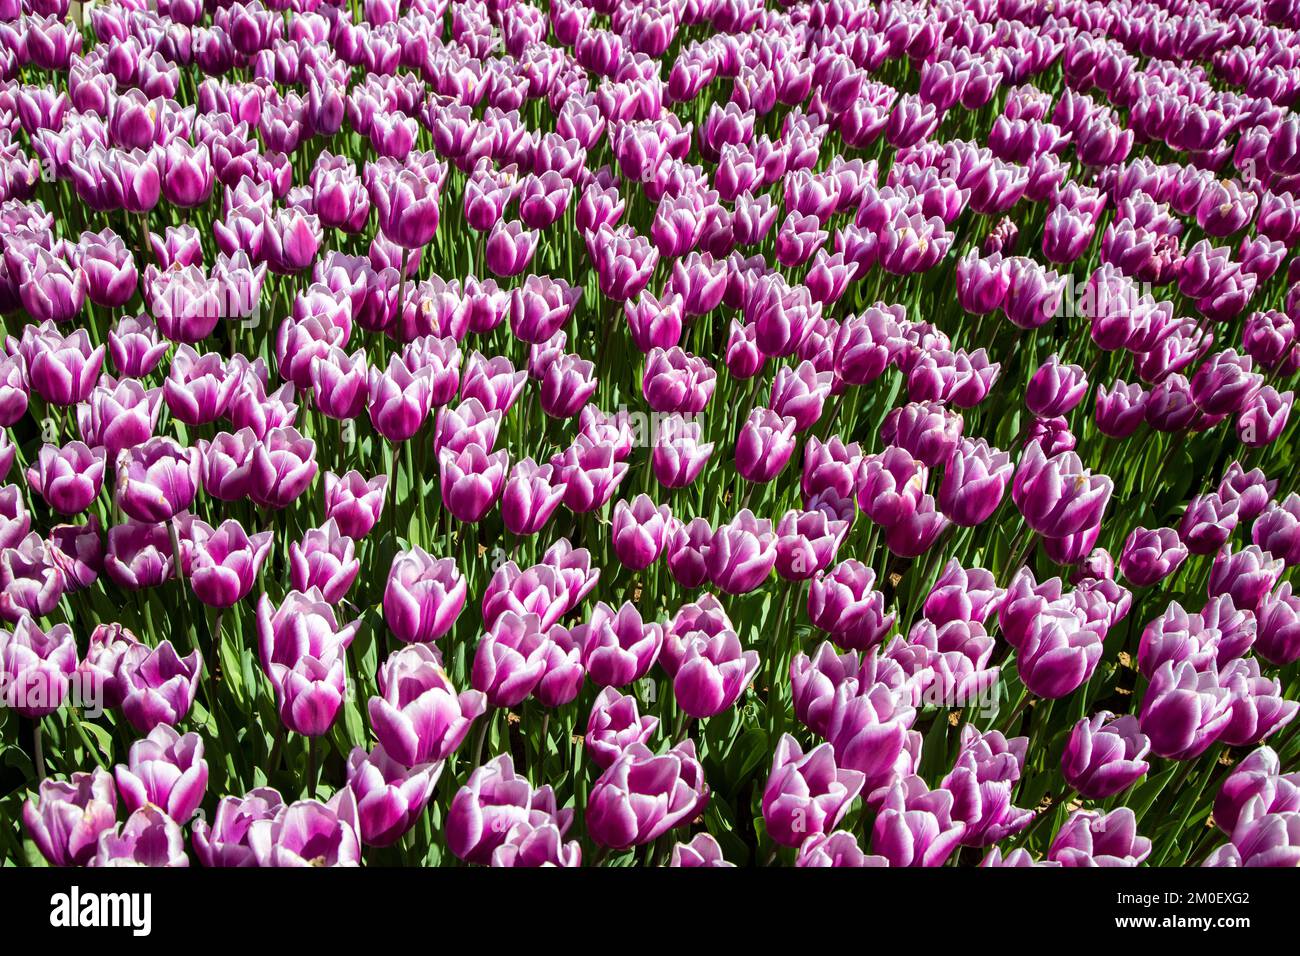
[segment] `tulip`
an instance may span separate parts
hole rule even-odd
[[[512,467],[502,492],[501,511],[503,522],[510,533],[523,536],[535,534],[543,528],[564,498],[566,486],[558,477],[551,465],[538,466],[530,457],[516,462]]]
[[[1232,834],[1232,842],[1217,849],[1206,860],[1204,865],[1212,867],[1229,866],[1295,867],[1300,860],[1300,814],[1293,812],[1278,813],[1246,813],[1239,821]]]
[[[243,377],[233,363],[227,364],[218,353],[197,354],[189,345],[182,344],[174,355],[168,377],[164,383],[163,394],[169,409],[177,419],[188,425],[198,425],[210,423],[225,414]]]
[[[708,802],[709,793],[693,742],[688,740],[657,756],[642,744],[632,744],[602,774],[589,793],[586,810],[587,831],[599,845],[619,850],[648,843],[695,818]]]
[[[457,695],[434,648],[424,644],[412,644],[393,653],[379,668],[379,696],[370,698],[368,709],[372,727],[385,752],[404,766],[413,767],[426,762],[443,760],[460,746],[468,732],[471,723],[486,710],[486,699],[482,693],[472,690]]]
[[[340,533],[337,523],[331,518],[321,527],[307,531],[301,543],[291,542],[289,547],[290,583],[295,590],[305,591],[314,587],[319,589],[327,602],[338,605],[350,588],[360,569],[360,562],[355,556],[355,545],[351,538]]]
[[[701,832],[688,843],[679,842],[674,845],[670,859],[669,867],[727,868],[735,866],[723,858],[721,849],[716,840],[709,833]]]
[[[590,439],[580,438],[563,453],[552,458],[550,464],[565,485],[564,505],[570,510],[579,514],[590,512],[604,505],[612,496],[628,473],[628,463],[618,460],[619,451],[613,445],[593,443]]]
[[[385,619],[395,636],[407,643],[436,641],[450,630],[463,608],[467,593],[467,585],[452,558],[435,559],[418,546],[396,555],[391,566],[383,601]]]
[[[116,765],[114,775],[126,809],[131,812],[148,805],[159,808],[177,823],[183,825],[191,819],[202,800],[208,780],[208,766],[203,757],[204,749],[202,740],[196,732],[181,735],[168,725],[158,725],[147,736],[131,745],[127,764]]]
[[[1194,554],[1203,555],[1215,552],[1222,546],[1234,529],[1239,519],[1239,499],[1226,499],[1215,493],[1194,496],[1188,503],[1178,527],[1178,533],[1188,551]]]
[[[1026,390],[1026,402],[1031,412],[1041,418],[1049,418],[1065,415],[1081,401],[1087,392],[1088,384],[1083,369],[1076,365],[1061,365],[1056,355],[1052,355],[1032,376]]]
[[[1142,730],[1150,739],[1152,752],[1171,759],[1188,759],[1198,756],[1219,738],[1233,717],[1231,695],[1212,668],[1198,671],[1193,662],[1168,660],[1152,673],[1139,717]]]
[[[827,835],[813,835],[800,846],[795,865],[799,867],[883,867],[891,865],[884,856],[864,854],[853,833],[841,830]]]
[[[199,484],[199,456],[196,448],[185,448],[167,438],[152,438],[138,446],[124,450],[119,457],[116,496],[118,504],[127,515],[139,521],[156,523],[167,522],[178,513],[188,508],[193,501]]]
[[[1088,799],[1101,800],[1126,790],[1144,776],[1150,767],[1145,758],[1150,749],[1150,740],[1141,732],[1137,719],[1129,715],[1116,717],[1105,710],[1089,718],[1083,718],[1074,726],[1061,759],[1062,772],[1067,783]]]
[[[547,366],[542,376],[540,400],[543,411],[552,418],[566,419],[575,416],[594,394],[598,384],[594,363],[571,355],[561,355]]]
[[[1257,744],[1286,725],[1295,717],[1300,704],[1283,698],[1281,683],[1275,678],[1271,679],[1261,676],[1258,661],[1253,658],[1237,658],[1226,663],[1219,672],[1219,683],[1228,693],[1231,718],[1221,731],[1218,739],[1228,745],[1241,746]]]
[[[33,531],[11,546],[0,549],[0,616],[10,622],[19,622],[23,616],[45,617],[55,608],[67,587],[66,577],[43,540]]]
[[[385,495],[389,480],[387,475],[378,475],[368,480],[360,473],[354,470],[340,476],[328,471],[324,475],[325,519],[336,523],[340,533],[355,540],[363,538],[376,526],[383,509]]]
[[[368,846],[389,846],[409,831],[423,813],[444,767],[442,762],[421,764],[407,769],[388,755],[381,744],[377,744],[369,754],[361,747],[354,748],[349,756],[347,766],[348,786],[356,799],[359,837]]]
[[[962,439],[953,455],[946,464],[938,499],[942,513],[956,524],[967,527],[977,526],[992,516],[1000,504],[1013,471],[1009,453],[993,449],[982,438],[975,441]]]
[[[1261,810],[1265,813],[1285,813],[1300,810],[1300,776],[1295,773],[1281,774],[1278,755],[1268,746],[1260,746],[1240,761],[1224,781],[1214,801],[1213,816],[1215,824],[1226,834],[1232,835],[1239,821],[1255,810]]]
[[[847,522],[828,520],[824,512],[792,510],[782,517],[776,528],[776,569],[779,575],[787,580],[807,580],[829,566],[847,530]]]
[[[164,641],[143,656],[124,659],[119,675],[123,685],[122,711],[126,719],[138,732],[147,734],[160,725],[174,726],[187,715],[195,697],[203,661],[198,649],[182,659],[169,641]]]
[[[817,371],[811,362],[805,361],[793,369],[785,366],[778,369],[771,391],[770,406],[778,416],[794,418],[797,431],[804,431],[813,425],[821,416],[825,399],[829,396],[833,380],[833,373]]]
[[[956,848],[966,830],[966,824],[953,818],[953,795],[945,789],[929,791],[919,777],[911,777],[896,784],[889,790],[873,827],[872,847],[889,861],[889,866],[941,866]]]
[[[729,524],[720,526],[713,532],[706,557],[709,581],[729,594],[744,594],[754,590],[768,577],[776,563],[776,537],[767,519],[757,519],[749,509],[743,509]]]
[[[1177,532],[1169,528],[1150,530],[1138,526],[1126,539],[1120,559],[1120,572],[1133,584],[1139,587],[1147,587],[1158,583],[1176,572],[1188,556],[1188,550],[1180,541]]]
[[[1101,657],[1103,635],[1095,626],[1082,623],[1074,613],[1062,610],[1045,612],[1033,624],[1017,647],[1017,669],[1027,688],[1040,697],[1055,699],[1073,693],[1091,677]]]
[[[87,865],[96,853],[100,834],[111,831],[115,824],[117,798],[112,776],[105,770],[97,768],[90,772],[76,772],[66,782],[48,778],[40,781],[35,796],[23,802],[22,818],[27,831],[44,858],[52,865],[62,867]]]
[[[292,427],[271,428],[253,451],[249,472],[249,497],[262,508],[285,508],[304,493],[315,477],[318,470],[315,441]]]
[[[824,737],[834,746],[837,765],[863,772],[866,776],[865,791],[869,794],[890,782],[909,745],[908,731],[915,718],[915,708],[882,683],[876,683],[855,694],[836,693],[826,718]]]
[[[508,611],[496,618],[491,629],[480,638],[472,665],[471,682],[475,689],[483,692],[492,707],[515,707],[530,695],[546,672],[547,640],[541,630],[540,619],[536,614],[520,615]]]
[[[231,607],[249,593],[271,549],[273,534],[269,531],[248,536],[238,521],[229,518],[216,529],[197,519],[190,528],[188,575],[195,595],[206,605],[220,609]]]
[[[712,595],[705,595],[699,602],[682,607],[665,633],[663,653],[660,658],[661,665],[673,680],[674,697],[684,712],[698,718],[712,716],[734,705],[747,687],[760,662],[757,651],[743,651],[738,637],[724,611]]]
[[[656,479],[664,486],[670,488],[681,488],[690,485],[700,474],[712,453],[715,444],[701,442],[702,428],[698,422],[685,420],[682,416],[675,414],[661,418],[655,437],[655,442],[652,454],[652,466]]]
[[[0,487],[0,549],[17,547],[27,537],[31,527],[31,517],[24,502],[22,491],[18,485],[11,484]]]
[[[1261,658],[1278,666],[1286,666],[1300,658],[1300,595],[1294,595],[1291,582],[1283,582],[1274,593],[1262,600],[1256,611],[1257,625],[1257,636],[1254,648]]]
[[[390,360],[387,370],[382,371],[372,366],[369,375],[367,406],[371,421],[377,431],[388,440],[394,442],[406,441],[415,434],[428,416],[432,406],[433,372],[427,368],[413,370],[400,357],[394,356]]]
[[[194,847],[204,867],[229,867],[252,866],[256,864],[256,856],[249,844],[249,836],[253,824],[260,820],[273,820],[283,813],[285,806],[279,793],[270,787],[251,790],[244,798],[225,796],[219,801],[211,826],[202,817],[193,823]]]
[[[317,588],[306,591],[291,591],[277,609],[264,594],[259,600],[257,610],[257,631],[260,662],[274,688],[281,719],[290,730],[308,736],[319,736],[327,732],[342,703],[345,691],[344,660],[345,650],[355,636],[359,622],[340,626],[332,608]]]
[[[656,506],[648,496],[639,494],[629,507],[627,501],[620,501],[615,506],[611,528],[611,538],[615,553],[621,563],[630,570],[641,571],[653,564],[664,551],[672,513],[667,505]]]
[[[136,810],[121,827],[107,830],[101,834],[95,855],[87,865],[94,867],[127,866],[170,867],[189,867],[189,860],[184,851],[184,837],[177,822],[156,806],[149,804]]]
[[[634,744],[646,744],[659,725],[659,718],[650,715],[640,716],[635,696],[620,694],[613,686],[606,686],[597,697],[589,716],[584,744],[593,762],[603,770],[612,765],[624,751]]]
[[[1048,860],[1067,867],[1093,867],[1097,866],[1128,867],[1137,866],[1149,856],[1152,846],[1150,840],[1136,833],[1137,822],[1133,811],[1126,807],[1120,807],[1104,815],[1097,811],[1079,810],[1072,813],[1053,839],[1048,855]]]
[[[583,665],[594,684],[603,687],[623,687],[643,677],[659,657],[664,641],[664,628],[656,623],[645,624],[637,608],[629,602],[622,605],[617,611],[600,601],[587,622],[574,629],[573,635],[582,648]]]
[[[57,511],[63,514],[74,515],[83,512],[98,495],[102,484],[106,451],[102,448],[91,449],[81,442],[72,442],[61,448],[51,445],[42,446],[35,466],[27,471],[28,484],[37,492]]]
[[[298,801],[268,816],[262,816],[248,823],[246,840],[253,853],[255,864],[260,867],[359,866],[361,857],[360,830],[357,803],[352,788],[344,788],[327,804],[312,800]]]
[[[28,326],[19,347],[27,366],[27,377],[31,390],[52,405],[67,406],[86,401],[95,385],[102,367],[105,350],[103,345],[92,349],[87,332],[83,329],[78,329],[65,338],[56,331],[52,323],[47,322],[39,326]]]
[[[54,713],[62,706],[70,691],[70,679],[78,669],[76,642],[68,626],[61,623],[44,632],[29,615],[18,620],[14,632],[0,631],[0,702],[25,717],[36,719]]]
[[[737,471],[745,480],[753,482],[765,482],[773,479],[782,471],[792,455],[795,445],[794,434],[798,425],[794,418],[782,416],[768,408],[758,408],[751,411],[737,438],[735,457]]]
[[[763,818],[769,834],[776,841],[787,846],[799,846],[809,836],[827,834],[838,824],[863,786],[864,776],[860,772],[837,769],[831,745],[823,743],[805,754],[795,739],[786,733],[780,740],[762,799]]]
[[[573,810],[558,808],[554,793],[548,785],[533,789],[527,780],[515,773],[511,756],[502,755],[477,768],[452,799],[445,823],[447,845],[456,856],[464,861],[484,865],[495,864],[495,852],[522,830],[536,829],[548,824],[555,826],[561,837],[572,823]]]
[[[1084,468],[1077,455],[1069,451],[1050,457],[1045,455],[1040,445],[1035,442],[1028,446],[1016,472],[1012,485],[1012,497],[1031,527],[1047,537],[1062,538],[1099,524],[1113,489],[1113,483],[1109,477],[1096,475]]]

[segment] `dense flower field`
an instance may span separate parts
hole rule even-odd
[[[0,859],[34,865],[1295,866],[1300,860],[1300,468],[1292,406],[1300,346],[1300,0],[812,0],[350,0],[111,0],[69,10],[67,0],[0,0],[0,426]]]

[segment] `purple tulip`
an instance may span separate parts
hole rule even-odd
[[[106,452],[103,448],[91,449],[81,442],[72,442],[62,447],[44,445],[39,453],[36,465],[27,471],[28,482],[32,489],[42,495],[50,506],[62,514],[75,515],[85,510],[98,495],[102,485]]]
[[[1137,834],[1137,822],[1133,811],[1125,806],[1104,814],[1097,811],[1081,810],[1073,812],[1052,840],[1047,859],[1067,867],[1134,867],[1143,862],[1151,852],[1151,841]]]
[[[1264,598],[1256,610],[1257,626],[1257,636],[1254,647],[1260,657],[1278,666],[1286,666],[1300,658],[1300,595],[1293,594],[1291,582],[1283,582],[1273,594]]]
[[[334,519],[328,519],[322,527],[306,531],[301,543],[291,542],[289,546],[290,582],[294,590],[305,591],[314,587],[319,589],[327,602],[337,605],[348,592],[360,569],[360,563],[355,554],[355,545],[351,537],[341,534]]]
[[[472,444],[459,453],[444,449],[439,455],[441,487],[444,505],[457,520],[473,524],[479,521],[495,503],[501,492],[508,468],[507,452],[503,451],[489,454],[480,446]]]
[[[368,753],[361,747],[354,748],[348,758],[347,767],[348,786],[356,800],[359,838],[367,846],[389,846],[411,829],[425,810],[444,767],[442,762],[421,764],[407,768],[388,755],[381,744]]]
[[[1151,676],[1140,714],[1142,732],[1150,739],[1152,752],[1171,759],[1188,759],[1198,756],[1219,738],[1233,716],[1229,691],[1220,682],[1219,676],[1211,667],[1200,671],[1192,661],[1166,660]]]
[[[292,427],[279,427],[268,430],[260,443],[254,446],[250,463],[248,497],[260,507],[278,509],[287,507],[304,493],[315,478],[318,470],[315,441]]]
[[[51,865],[65,867],[87,865],[96,853],[100,834],[112,831],[116,818],[117,795],[111,774],[97,767],[94,771],[73,773],[68,781],[47,778],[39,782],[36,795],[23,802],[22,817],[26,830],[43,856]]]
[[[314,800],[302,800],[276,810],[272,815],[260,816],[248,823],[245,840],[252,851],[255,864],[260,867],[359,866],[361,857],[360,828],[357,803],[351,788],[343,788],[327,804]]]
[[[1065,415],[1083,400],[1088,388],[1087,379],[1082,368],[1076,365],[1061,365],[1056,355],[1052,355],[1032,376],[1026,390],[1026,403],[1032,413],[1042,418],[1050,418]]]
[[[534,789],[526,779],[516,774],[510,755],[501,755],[476,769],[453,798],[446,817],[445,832],[448,848],[463,861],[485,865],[498,865],[497,851],[521,833],[552,825],[563,835],[572,824],[573,810],[559,808],[554,794],[549,785]]]
[[[859,772],[837,768],[831,745],[823,743],[805,754],[795,739],[786,733],[780,740],[762,799],[763,818],[769,834],[776,841],[787,846],[800,846],[809,836],[827,834],[839,823],[863,786],[864,776]]]
[[[835,693],[825,718],[825,738],[833,745],[838,765],[863,772],[866,776],[865,792],[869,794],[891,782],[902,764],[906,763],[910,745],[909,730],[916,716],[915,708],[883,683],[875,683],[860,689],[847,687]]]
[[[705,832],[700,832],[688,843],[679,842],[673,846],[669,867],[727,868],[735,866],[723,858],[722,851],[715,838]]]
[[[1060,538],[1075,534],[1100,523],[1113,489],[1113,483],[1108,476],[1091,474],[1073,452],[1063,452],[1050,458],[1036,441],[1028,446],[1017,469],[1012,485],[1012,497],[1031,527],[1047,537]]]
[[[627,501],[620,501],[615,506],[611,528],[611,538],[615,553],[621,563],[630,570],[641,571],[653,564],[664,551],[672,513],[667,505],[656,506],[650,498],[643,494],[637,496],[629,507]]]
[[[125,379],[116,383],[108,376],[103,376],[100,384],[91,392],[87,403],[77,406],[78,428],[85,442],[92,447],[103,446],[111,460],[115,461],[122,450],[140,445],[151,438],[160,413],[162,390],[157,388],[145,390],[135,379]]]
[[[67,624],[58,624],[46,631],[41,629],[30,616],[23,616],[12,632],[0,630],[0,702],[25,717],[36,719],[54,713],[63,705],[71,687],[70,680],[78,669],[76,642]]]
[[[1224,781],[1214,801],[1213,808],[1214,823],[1225,833],[1232,835],[1239,821],[1257,810],[1267,813],[1286,813],[1300,810],[1300,774],[1294,773],[1282,774],[1279,757],[1270,747],[1260,746],[1240,761]]]
[[[208,766],[203,757],[204,749],[201,737],[196,733],[179,734],[171,727],[159,724],[144,739],[136,741],[130,748],[127,764],[116,765],[114,775],[126,809],[130,812],[150,804],[159,808],[177,823],[183,825],[190,820],[203,798],[208,780]]]
[[[356,540],[364,538],[376,525],[382,513],[389,477],[382,474],[368,480],[359,472],[354,470],[340,476],[328,471],[324,474],[325,518],[336,522],[340,533]]]
[[[1188,503],[1178,526],[1178,535],[1189,552],[1199,555],[1208,555],[1220,549],[1235,528],[1239,518],[1239,500],[1235,498],[1224,498],[1216,493],[1195,495]]]
[[[954,796],[945,789],[928,790],[919,777],[913,776],[894,785],[886,795],[873,827],[872,848],[889,861],[889,866],[941,866],[958,846],[966,829],[966,824],[953,818]]]
[[[434,375],[433,370],[427,367],[414,370],[399,357],[395,356],[390,359],[386,372],[371,366],[369,376],[367,408],[373,425],[382,436],[392,442],[406,441],[415,434],[428,416],[432,406]]]
[[[78,329],[66,337],[62,336],[49,321],[39,326],[27,326],[18,349],[26,364],[30,390],[52,405],[67,406],[86,401],[99,376],[106,348],[102,345],[92,349],[86,329]]]
[[[1129,715],[1116,717],[1105,710],[1089,718],[1081,719],[1072,730],[1061,760],[1062,772],[1067,783],[1088,799],[1101,800],[1126,790],[1147,773],[1150,764],[1144,759],[1150,750],[1150,742],[1140,729],[1137,719]]]
[[[624,751],[634,744],[646,744],[659,725],[659,718],[650,715],[640,716],[635,696],[620,694],[613,686],[606,686],[597,697],[589,716],[584,743],[587,751],[593,762],[603,770],[611,766]]]
[[[425,644],[412,644],[393,653],[379,668],[379,696],[369,698],[368,711],[374,732],[387,754],[404,766],[413,767],[426,762],[443,760],[460,746],[468,732],[471,723],[486,710],[486,699],[482,693],[472,690],[457,694],[441,664],[437,650]]]
[[[598,844],[618,850],[648,843],[695,818],[707,804],[709,793],[693,742],[689,740],[678,744],[662,755],[656,755],[642,744],[631,744],[598,779],[589,793],[586,811],[587,831]]]
[[[187,572],[194,594],[206,605],[221,609],[233,606],[249,593],[272,547],[274,534],[268,530],[249,537],[238,521],[229,518],[215,529],[201,521],[195,520],[190,530]]]
[[[673,680],[674,697],[684,712],[698,718],[712,716],[734,705],[747,687],[758,667],[760,657],[756,651],[743,651],[738,637],[717,599],[707,594],[697,602],[683,606],[664,633],[664,641],[660,664]]]
[[[1228,692],[1230,719],[1217,738],[1227,745],[1242,746],[1257,744],[1289,723],[1300,709],[1300,704],[1282,697],[1282,685],[1277,678],[1266,678],[1261,675],[1259,661],[1252,657],[1231,659],[1220,670],[1219,683]]]
[[[982,439],[972,441],[963,438],[946,464],[938,498],[943,514],[956,524],[966,527],[974,527],[986,520],[996,511],[1002,500],[1014,470],[1009,453],[992,448]]]
[[[1035,620],[1017,646],[1017,669],[1027,688],[1039,697],[1054,699],[1069,695],[1089,680],[1101,658],[1104,633],[1097,625],[1083,622],[1080,615],[1068,610],[1049,609]]]
[[[778,523],[776,530],[776,570],[781,577],[793,581],[810,579],[827,567],[834,558],[847,530],[847,522],[829,519],[824,512],[792,510],[786,513]]]
[[[117,464],[116,500],[125,513],[136,520],[153,523],[165,522],[189,507],[193,501],[199,485],[199,456],[196,448],[184,448],[168,438],[152,438],[140,445],[122,451]]]
[[[189,860],[184,851],[184,838],[179,824],[161,809],[149,803],[131,814],[124,825],[102,832],[95,855],[87,865],[94,867],[129,866],[166,867],[189,867]]]
[[[468,586],[452,558],[436,559],[417,546],[408,551],[398,553],[393,560],[383,598],[385,620],[395,636],[407,643],[436,641],[451,629],[465,604]]]
[[[327,732],[341,706],[345,692],[344,653],[355,635],[359,621],[340,627],[333,610],[317,588],[305,592],[291,591],[277,609],[264,594],[258,602],[257,625],[260,661],[274,689],[281,718],[288,729],[306,736],[320,736]]]
[[[1188,549],[1180,540],[1177,532],[1170,528],[1148,529],[1139,526],[1126,538],[1119,562],[1120,571],[1129,582],[1138,587],[1147,587],[1156,584],[1174,574],[1188,557]]]
[[[164,641],[145,654],[124,659],[119,674],[123,687],[122,711],[126,719],[138,732],[147,734],[162,723],[172,727],[186,717],[195,698],[203,662],[198,649],[182,659],[169,641]]]
[[[598,385],[594,363],[563,353],[547,366],[541,378],[540,402],[544,412],[553,418],[564,419],[573,417],[583,408],[595,392]]]
[[[623,687],[643,677],[659,657],[664,641],[664,628],[656,623],[645,624],[635,605],[626,602],[616,612],[607,604],[599,602],[587,622],[574,629],[573,636],[581,644],[583,665],[594,684],[603,687]]]

